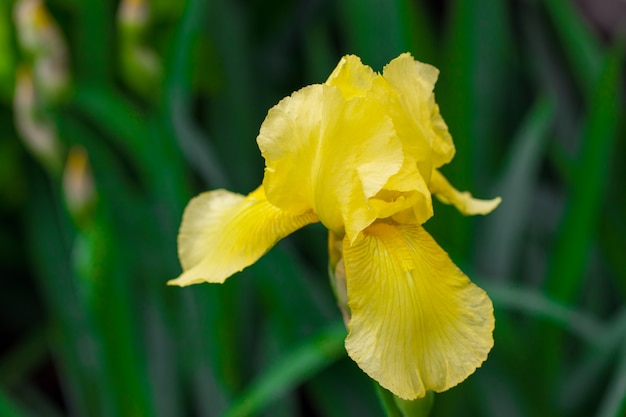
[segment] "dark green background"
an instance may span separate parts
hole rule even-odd
[[[66,209],[60,173],[45,169],[25,148],[14,125],[13,88],[15,67],[29,61],[16,42],[11,0],[0,1],[0,416],[221,416],[383,416],[372,383],[345,354],[341,319],[328,285],[325,230],[311,225],[283,241],[259,262],[221,285],[198,285],[182,289],[164,285],[181,271],[176,256],[176,233],[185,203],[197,192],[222,186],[245,194],[261,183],[263,162],[254,140],[267,110],[285,96],[307,84],[323,82],[344,53],[355,53],[376,70],[405,50],[442,70],[435,93],[458,149],[455,159],[443,171],[455,185],[480,197],[503,196],[503,204],[486,218],[468,218],[439,203],[426,227],[470,277],[489,292],[496,309],[495,346],[485,364],[464,383],[436,397],[432,416],[623,416],[626,411],[626,191],[624,123],[624,49],[619,37],[590,23],[589,12],[565,0],[476,0],[432,2],[401,0],[296,1],[158,0],[151,2],[151,19],[139,41],[156,55],[163,73],[144,78],[124,64],[126,39],[116,27],[116,1],[51,0],[46,3],[65,36],[70,54],[72,87],[68,96],[45,110],[54,122],[64,150],[78,144],[87,149],[98,196],[95,206],[78,224]]]

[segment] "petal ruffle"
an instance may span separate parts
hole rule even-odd
[[[442,203],[454,205],[463,215],[486,215],[495,209],[501,203],[501,198],[497,197],[489,200],[485,200],[473,198],[469,192],[461,192],[454,188],[440,172],[436,168],[433,172],[429,185],[431,191]]]
[[[394,117],[394,123],[401,134],[405,146],[415,157],[419,161],[426,157],[435,169],[451,161],[455,152],[455,148],[446,124],[440,114],[439,108],[435,101],[433,91],[439,72],[435,67],[415,60],[410,54],[404,53],[385,66],[383,72],[383,76],[397,95],[399,103],[405,115],[404,117]],[[430,151],[427,155],[422,151],[423,145],[415,149],[416,144],[420,144],[424,139],[427,143]]]
[[[338,88],[346,99],[365,95],[371,86],[374,79],[379,76],[370,67],[362,64],[360,58],[354,55],[345,55],[340,61],[327,80],[326,84],[334,86]]]
[[[402,146],[394,131],[392,122],[377,101],[357,96],[345,101],[338,88],[323,83],[306,87],[285,98],[270,110],[262,126],[257,141],[266,162],[264,185],[268,200],[281,209],[296,213],[312,209],[327,228],[340,235],[345,232],[353,238],[376,219],[376,213],[367,205],[367,200],[376,195],[393,175],[399,171],[403,162]]]
[[[376,212],[379,219],[390,217],[400,212],[409,209],[412,214],[411,218],[411,222],[421,224],[425,222],[433,215],[432,200],[430,191],[427,185],[427,182],[416,167],[415,161],[410,158],[406,158],[400,171],[389,179],[382,190],[373,198],[369,200],[369,204]]]
[[[245,196],[224,190],[217,190],[200,194],[189,202],[185,210],[178,237],[179,258],[184,272],[177,278],[168,282],[169,285],[184,286],[201,282],[223,283],[225,279],[255,262],[282,238],[308,224],[318,221],[317,217],[311,211],[296,215],[280,210],[272,205],[266,200],[262,187]]]
[[[344,239],[344,259],[349,307],[352,315],[349,324],[350,332],[346,340],[346,348],[350,356],[367,374],[396,395],[406,400],[424,396],[427,390],[440,392],[448,389],[464,380],[485,360],[493,344],[494,317],[492,303],[484,291],[472,283],[457,267],[420,225],[394,225],[377,222],[363,231],[363,238],[352,246]]]

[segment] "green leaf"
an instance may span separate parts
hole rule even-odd
[[[211,68],[212,71],[219,71],[223,76],[219,93],[210,98],[213,110],[208,121],[219,160],[229,161],[223,167],[233,185],[233,191],[246,193],[257,187],[260,182],[263,171],[263,162],[257,149],[255,140],[263,116],[267,110],[256,107],[258,86],[255,79],[257,63],[253,59],[252,38],[249,17],[240,3],[223,0],[209,1],[208,19],[201,21],[202,27],[206,27],[215,43],[216,50],[219,56],[220,68]]]
[[[509,150],[504,171],[497,184],[495,194],[502,197],[502,202],[496,210],[483,220],[484,230],[477,245],[482,249],[478,252],[480,268],[486,274],[498,280],[513,280],[514,270],[523,242],[525,228],[529,218],[532,200],[536,189],[538,172],[549,130],[553,122],[555,108],[553,103],[543,96],[534,103],[520,127]]]
[[[0,414],[4,417],[27,417],[31,414],[26,413],[18,403],[14,400],[11,397],[4,389],[0,387]]]
[[[444,43],[441,52],[440,76],[435,89],[436,97],[455,144],[456,154],[450,164],[442,167],[442,171],[457,189],[470,191],[475,195],[482,195],[481,187],[487,188],[491,186],[498,147],[510,133],[508,126],[504,123],[514,102],[511,98],[519,87],[516,77],[518,67],[515,63],[515,46],[512,42],[510,17],[503,2],[496,0],[469,0],[450,2]],[[430,230],[443,247],[450,252],[453,258],[470,259],[473,220],[458,215],[455,210],[437,205],[435,209],[436,214],[428,223]],[[506,89],[500,88],[504,84],[508,85]]]
[[[346,333],[343,323],[338,323],[319,332],[307,340],[300,346],[288,354],[268,369],[256,379],[232,405],[223,417],[244,417],[253,415],[274,399],[296,387],[310,377],[340,358],[345,354],[344,345],[344,340]]]
[[[112,38],[113,26],[109,23],[114,21],[112,2],[108,0],[93,2],[75,2],[72,9],[76,17],[75,26],[76,30],[69,40],[75,43],[74,48],[71,48],[76,61],[76,68],[81,78],[90,84],[104,85],[107,81],[112,79]]]
[[[602,69],[603,54],[598,41],[577,11],[575,3],[567,0],[548,0],[543,2],[553,22],[561,41],[562,46],[566,53],[580,90],[591,96],[595,90],[596,81]]]
[[[403,417],[426,417],[429,415],[434,403],[435,395],[433,391],[427,391],[425,396],[423,398],[419,398],[412,400],[406,400],[395,397],[394,400],[399,409],[402,413]]]
[[[622,332],[622,345],[618,357],[617,365],[607,390],[600,406],[598,417],[618,417],[626,415],[626,332]]]
[[[552,254],[546,286],[547,291],[557,299],[568,303],[572,301],[578,293],[587,263],[591,242],[593,238],[603,202],[604,194],[609,178],[609,164],[620,121],[624,110],[620,102],[621,80],[624,51],[621,45],[614,48],[605,61],[598,80],[594,86],[594,94],[588,104],[588,113],[582,133],[582,141],[573,186],[559,232],[555,248]]]
[[[204,23],[203,17],[207,9],[207,2],[200,0],[191,0],[186,3],[183,15],[176,30],[166,70],[167,74],[165,79],[164,96],[163,121],[166,128],[177,140],[181,149],[190,165],[201,175],[205,185],[215,187],[229,187],[232,183],[216,153],[215,147],[191,119],[191,81],[188,76],[195,64],[193,57],[193,47],[198,44]]]
[[[383,411],[381,404],[376,394],[375,387],[371,380],[350,358],[346,358],[339,361],[329,368],[321,372],[306,383],[305,387],[307,398],[310,398],[318,415],[329,417],[380,417]]]
[[[31,373],[43,362],[48,351],[48,344],[47,335],[44,328],[35,328],[9,351],[4,353],[0,361],[0,385],[9,387],[21,384],[27,377]]]
[[[572,415],[590,402],[597,400],[598,394],[598,388],[604,386],[610,370],[615,368],[614,361],[620,357],[620,350],[624,340],[624,329],[626,329],[626,309],[622,308],[605,326],[605,330],[599,339],[576,366],[569,370],[565,376],[558,400],[565,412]]]
[[[376,389],[378,397],[385,413],[385,417],[404,417],[398,406],[395,401],[394,395],[392,393],[381,386],[378,383],[374,382]]]
[[[26,237],[31,264],[35,267],[34,271],[53,325],[52,341],[60,376],[67,391],[67,400],[73,410],[80,415],[99,416],[110,415],[112,410],[108,391],[102,389],[104,371],[99,358],[99,345],[93,326],[86,317],[83,301],[77,291],[69,260],[71,256],[70,247],[74,232],[59,204],[59,193],[53,193],[40,181],[34,189],[33,200],[26,213]]]
[[[16,69],[16,59],[12,36],[10,2],[0,2],[0,89],[0,98],[4,101],[9,101],[13,92],[14,82],[14,76]]]
[[[417,59],[427,61],[434,59],[434,36],[424,8],[420,2],[412,2],[405,0],[395,0],[382,2],[375,0],[351,0],[340,3],[340,11],[343,16],[345,35],[348,41],[348,51],[361,57],[364,63],[373,67],[375,71],[380,71],[389,61],[404,52],[412,52]]]
[[[576,335],[595,348],[601,344],[602,337],[606,329],[602,323],[590,316],[573,309],[566,307],[557,301],[551,299],[539,292],[527,289],[510,287],[501,285],[485,285],[486,290],[496,306],[500,306],[507,309],[519,311],[531,317],[545,319]]]

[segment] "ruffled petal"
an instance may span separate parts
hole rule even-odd
[[[382,190],[373,198],[369,200],[369,204],[376,212],[379,219],[390,217],[400,212],[409,209],[412,213],[412,223],[424,224],[433,214],[432,201],[430,190],[427,185],[427,180],[422,177],[421,172],[417,169],[415,161],[410,158],[406,158],[400,171],[389,179]]]
[[[501,198],[497,197],[489,200],[485,200],[473,198],[469,192],[461,192],[455,189],[438,170],[433,170],[429,187],[431,191],[442,203],[454,205],[463,215],[486,215],[495,209],[501,203]]]
[[[345,55],[340,61],[325,83],[334,86],[338,88],[346,99],[365,95],[371,86],[373,81],[378,75],[373,71],[371,67],[362,64],[360,58],[354,55]]]
[[[350,357],[371,377],[400,398],[411,399],[424,396],[427,390],[440,392],[448,389],[464,380],[485,360],[493,344],[494,317],[492,303],[484,291],[475,285],[463,274],[423,228],[416,225],[394,225],[378,222],[363,231],[363,238],[352,246],[344,239],[344,264],[346,273],[348,300],[351,313],[346,348]]]
[[[439,72],[436,67],[414,60],[409,53],[404,53],[384,67],[383,76],[396,93],[404,114],[409,121],[403,121],[404,117],[394,117],[394,123],[404,126],[408,122],[408,126],[397,128],[403,132],[402,136],[406,148],[413,153],[418,161],[422,160],[419,154],[424,154],[421,146],[415,149],[410,149],[424,140],[429,144],[430,152],[426,156],[431,163],[436,168],[451,161],[455,152],[455,148],[446,124],[440,114],[439,108],[435,101],[433,91]]]
[[[305,225],[319,221],[311,211],[295,215],[281,210],[270,204],[265,197],[262,187],[246,196],[220,189],[200,194],[189,202],[185,210],[178,237],[179,258],[184,272],[177,278],[167,283],[182,286],[203,282],[222,283],[226,278],[252,264],[275,245],[277,241]]]
[[[367,200],[380,191],[390,177],[399,171],[403,162],[402,146],[393,128],[393,124],[377,101],[359,96],[345,101],[338,88],[324,84],[308,86],[284,99],[269,112],[262,126],[257,141],[266,162],[264,186],[269,202],[282,209],[293,212],[302,212],[313,209],[323,224],[338,235],[349,234],[352,238],[375,220],[376,214],[367,204]]]

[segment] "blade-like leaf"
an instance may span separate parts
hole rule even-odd
[[[244,417],[253,415],[274,399],[296,387],[308,378],[338,359],[345,355],[344,340],[346,333],[343,323],[339,323],[321,331],[269,368],[257,378],[224,415],[224,417]]]
[[[516,134],[508,155],[508,161],[497,185],[495,194],[502,197],[502,202],[496,210],[483,220],[484,230],[479,239],[478,261],[481,269],[485,274],[500,280],[513,280],[514,267],[523,241],[525,226],[529,218],[530,205],[535,191],[538,171],[543,154],[543,150],[554,115],[554,104],[544,97],[536,101]]]

